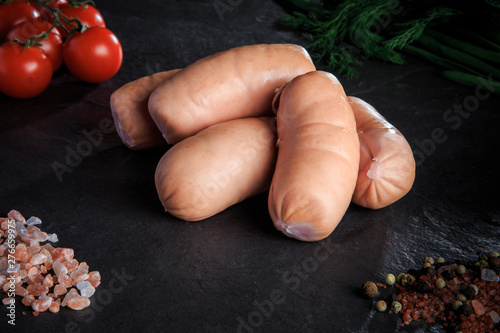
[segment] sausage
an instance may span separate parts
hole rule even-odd
[[[150,76],[143,77],[128,83],[116,90],[110,97],[110,105],[112,114],[117,132],[125,145],[132,149],[147,149],[167,145],[156,125],[150,116],[148,108],[148,101],[151,94],[158,85],[171,77],[181,69],[175,69],[167,71],[156,73]]]
[[[283,87],[277,94],[273,102],[273,107],[277,112],[278,150],[277,163],[269,191],[268,208],[275,227],[289,237],[305,241],[316,241],[328,237],[341,220],[350,204],[356,183],[359,163],[359,144],[354,116],[342,86],[334,75],[321,71],[314,71],[297,77]]]
[[[160,199],[166,211],[182,220],[193,221],[202,220],[214,215],[231,206],[268,189],[275,165],[277,152],[275,123],[273,117],[254,117],[227,121],[213,125],[171,147],[160,160],[155,173],[155,184]]]
[[[164,82],[151,94],[149,101],[149,113],[169,144],[174,144],[185,138],[193,135],[211,125],[232,119],[259,116],[272,115],[271,104],[275,91],[285,82],[300,74],[315,70],[315,66],[306,50],[300,46],[289,44],[259,44],[238,47],[223,51],[199,60],[189,65],[171,79]]]
[[[358,98],[350,96],[348,98],[356,120],[356,125],[360,143],[360,162],[358,178],[352,201],[361,206],[374,209],[385,207],[395,202],[408,193],[412,186],[415,178],[415,162],[411,148],[404,136],[368,103]]]

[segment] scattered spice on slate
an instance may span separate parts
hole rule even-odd
[[[376,297],[378,294],[378,289],[377,285],[373,282],[372,281],[368,281],[364,283],[362,287],[364,293],[367,297],[372,298]]]
[[[6,217],[0,217],[0,292],[9,296],[2,299],[2,303],[8,306],[16,301],[16,296],[21,297],[21,303],[33,309],[33,316],[37,316],[41,312],[49,311],[53,313],[59,312],[60,308],[66,306],[74,310],[80,310],[90,306],[90,298],[101,281],[101,277],[99,271],[89,271],[89,267],[86,262],[80,262],[74,259],[74,249],[55,247],[52,244],[58,241],[57,235],[44,233],[36,225],[43,223],[38,217],[31,217],[27,221],[19,211],[11,210]]]
[[[478,251],[476,260],[469,261],[459,260],[451,261],[440,258],[425,257],[420,270],[411,269],[406,272],[400,272],[395,275],[391,273],[387,274],[385,280],[387,287],[375,297],[374,306],[377,311],[398,314],[401,319],[401,326],[409,325],[415,321],[424,320],[430,325],[440,325],[450,332],[475,333],[489,332],[494,333],[500,333],[500,257],[497,251],[492,251],[485,255]],[[388,276],[396,277],[394,282]]]

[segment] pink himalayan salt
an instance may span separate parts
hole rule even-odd
[[[81,310],[89,306],[90,305],[90,301],[89,298],[81,296],[77,296],[68,300],[67,305],[69,307],[74,310]]]
[[[31,305],[33,311],[38,312],[43,312],[49,309],[53,301],[53,299],[49,297],[43,297],[45,298],[40,298],[33,301]]]
[[[479,316],[483,315],[485,312],[484,306],[480,302],[476,300],[472,300],[471,303],[474,309],[476,315]]]

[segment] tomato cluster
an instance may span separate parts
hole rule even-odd
[[[36,96],[46,89],[52,79],[53,73],[64,63],[69,72],[81,80],[92,83],[99,83],[107,80],[116,74],[121,66],[123,56],[121,44],[115,34],[106,27],[103,17],[95,7],[83,1],[69,0],[4,0],[0,6],[0,92],[15,98],[30,98]]]

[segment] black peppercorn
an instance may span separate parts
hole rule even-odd
[[[477,286],[472,284],[468,286],[467,286],[464,292],[468,299],[472,299],[473,298],[478,294],[479,290]]]
[[[468,316],[474,313],[474,309],[471,303],[469,302],[467,302],[462,305],[462,311],[465,316]]]
[[[429,267],[425,269],[427,275],[431,276],[429,277],[434,277],[436,274],[436,272],[434,268],[433,267]]]
[[[441,275],[443,275],[441,276],[447,280],[450,280],[454,278],[455,276],[455,274],[451,269],[447,269],[443,271]]]
[[[417,285],[416,290],[420,293],[426,293],[430,291],[430,287],[428,283],[424,281],[419,281]]]

